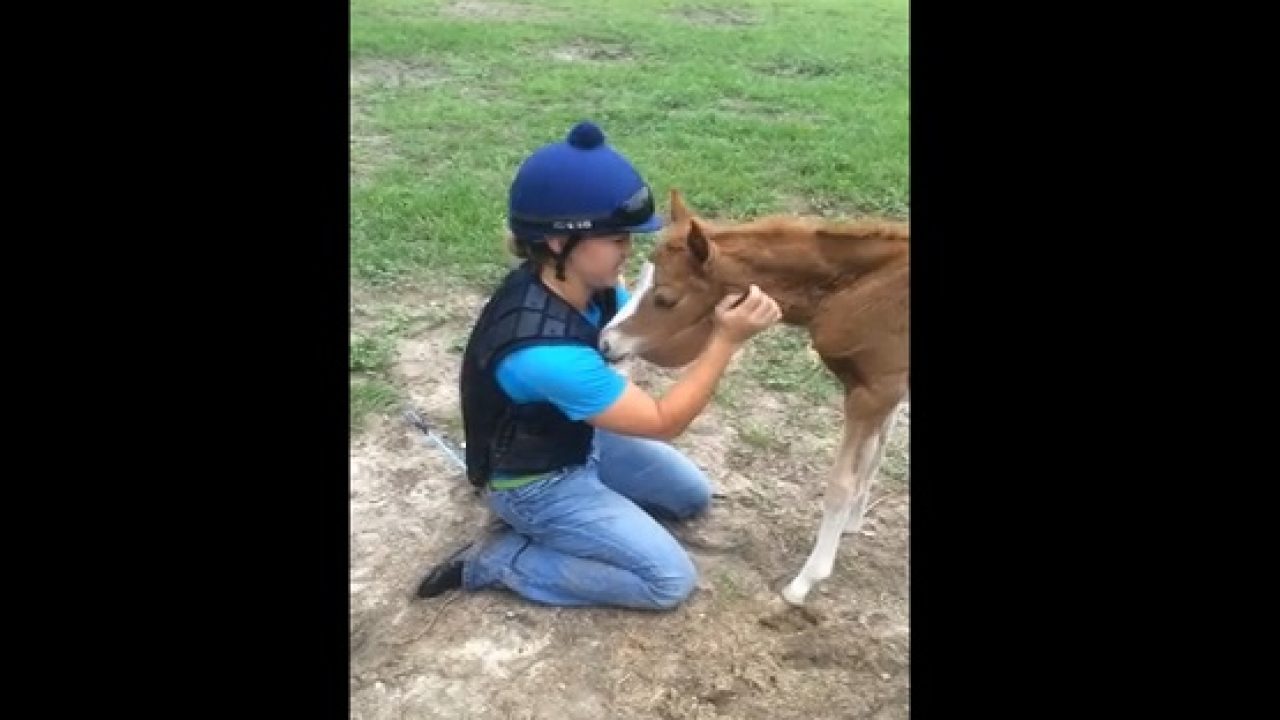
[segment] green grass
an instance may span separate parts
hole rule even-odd
[[[840,384],[816,355],[809,351],[810,343],[808,333],[802,329],[786,326],[775,326],[755,337],[746,347],[747,356],[743,363],[744,371],[763,387],[773,391],[788,393],[798,393],[811,402],[831,402],[843,396],[843,390]]]
[[[735,428],[739,440],[756,449],[765,452],[777,452],[786,448],[786,443],[778,438],[777,427],[770,427],[764,424],[743,418]]]
[[[384,335],[365,336],[355,335],[351,338],[350,347],[350,370],[356,372],[377,373],[385,370],[390,366],[394,349],[394,338]]]
[[[719,599],[729,602],[740,600],[746,596],[746,591],[738,577],[728,569],[721,569],[715,575],[714,587]]]
[[[396,356],[396,344],[400,339],[432,331],[450,320],[446,312],[433,308],[416,309],[394,306],[382,307],[374,318],[362,323],[360,329],[352,331],[349,344],[349,368],[351,372],[351,428],[361,428],[367,415],[386,412],[398,404],[402,395],[390,371]]]
[[[480,288],[500,276],[508,262],[501,248],[507,187],[521,159],[542,144],[560,139],[578,119],[599,122],[611,143],[631,158],[658,194],[660,211],[665,213],[668,188],[679,187],[696,212],[711,217],[743,219],[771,212],[809,212],[835,216],[875,213],[904,217],[909,209],[908,168],[909,124],[908,3],[904,0],[736,0],[732,2],[657,0],[499,2],[436,0],[353,0],[351,11],[352,120],[351,263],[353,283],[368,288],[435,281]],[[763,360],[760,379],[772,388],[829,398],[835,383],[817,375],[806,354],[794,352],[792,338],[772,335],[754,342]],[[382,337],[353,336],[352,369],[383,381],[393,347]]]
[[[353,431],[361,429],[367,416],[376,413],[385,413],[397,406],[399,395],[397,389],[382,380],[376,379],[353,378],[350,384],[350,426]]]

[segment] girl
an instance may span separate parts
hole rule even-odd
[[[516,254],[524,260],[490,298],[474,327],[464,354],[461,387],[468,470],[472,483],[486,488],[489,505],[509,526],[457,551],[434,567],[421,583],[417,595],[428,598],[457,587],[473,590],[503,586],[535,602],[562,606],[607,605],[646,609],[671,609],[691,593],[697,574],[686,552],[655,518],[686,519],[709,506],[710,483],[693,462],[665,441],[676,438],[705,407],[734,353],[751,337],[775,323],[781,315],[776,303],[753,286],[746,298],[728,297],[715,310],[715,329],[700,356],[661,398],[651,397],[611,367],[597,349],[598,332],[629,298],[617,281],[630,250],[632,233],[652,233],[662,228],[650,190],[629,161],[607,144],[599,127],[586,121],[575,126],[564,141],[543,146],[523,161],[509,190],[509,223]]]

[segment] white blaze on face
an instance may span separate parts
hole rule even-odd
[[[603,330],[607,331],[615,327],[624,321],[635,312],[643,295],[652,285],[654,271],[652,263],[646,262],[641,269],[640,276],[631,290],[627,304],[620,308],[614,317]]]
[[[630,346],[634,343],[630,342],[615,328],[636,312],[643,297],[653,284],[654,268],[652,262],[646,262],[640,272],[640,276],[630,292],[628,301],[615,315],[602,331],[600,337],[600,346],[601,350],[609,349],[609,355],[617,358],[630,353]]]

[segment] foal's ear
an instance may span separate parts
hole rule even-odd
[[[715,255],[716,251],[714,244],[710,241],[705,230],[699,222],[691,219],[690,226],[686,241],[696,268],[700,270],[705,270]]]
[[[691,217],[691,213],[685,205],[681,194],[679,190],[675,188],[671,188],[670,193],[670,215],[673,223],[678,223]]]

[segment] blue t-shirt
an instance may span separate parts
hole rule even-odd
[[[598,414],[608,408],[621,396],[627,385],[626,379],[607,364],[597,350],[581,345],[544,345],[524,348],[509,355],[501,361],[496,369],[496,378],[500,387],[517,403],[547,401],[556,406],[571,420],[578,421]],[[583,314],[589,322],[599,328],[602,310],[592,302]],[[625,288],[619,285],[616,289],[617,307],[622,308],[630,297]]]

